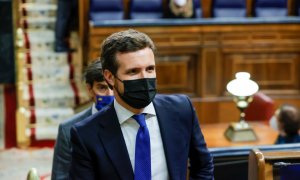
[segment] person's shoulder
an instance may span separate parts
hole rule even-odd
[[[96,113],[91,115],[83,120],[76,123],[75,124],[74,126],[78,129],[87,128],[97,127],[95,125],[100,122],[98,121],[101,120],[101,121],[107,119],[110,114],[110,113],[113,108],[113,104],[106,106]]]
[[[92,107],[88,108],[76,114],[62,122],[60,125],[62,128],[69,127],[70,127],[76,123],[85,119],[91,115],[92,113],[92,108],[90,108]]]
[[[167,95],[161,94],[157,94],[155,98],[155,100],[161,101],[172,102],[180,102],[189,100],[189,97],[187,95],[181,94],[175,94]]]
[[[284,144],[285,143],[285,139],[282,135],[278,135],[276,140],[275,144]]]
[[[300,144],[300,135],[299,133],[296,137],[298,143],[299,142]]]
[[[300,134],[296,134],[298,135],[295,135],[294,140],[295,143],[300,143]]]
[[[185,106],[189,104],[190,104],[190,100],[188,96],[183,94],[177,94],[167,95],[157,94],[154,100],[154,104],[159,104],[169,106],[176,106],[180,107],[181,106]]]
[[[184,120],[187,118],[190,118],[193,114],[193,108],[192,104],[187,95],[181,94],[174,94],[170,95],[157,95],[154,100],[153,103],[154,106],[157,112],[161,112],[169,114],[171,114],[174,116],[176,116],[181,119]]]

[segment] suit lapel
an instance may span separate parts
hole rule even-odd
[[[107,111],[108,111],[103,118],[99,121],[100,125],[99,137],[105,148],[108,155],[116,169],[119,174],[120,179],[128,180],[132,180],[134,176],[132,166],[129,157],[126,145],[122,133],[118,119],[115,110],[112,105],[110,106]]]
[[[172,115],[170,112],[169,106],[166,106],[160,103],[159,101],[155,100],[154,105],[156,113],[160,128],[164,149],[165,154],[169,173],[170,179],[175,179],[179,177],[178,173],[180,173],[180,165],[177,164],[176,158],[179,154],[178,155],[177,148],[173,146],[176,145],[178,135],[176,125],[177,125],[176,121],[176,116]]]

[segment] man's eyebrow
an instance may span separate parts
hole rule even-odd
[[[133,70],[137,70],[141,68],[135,67],[134,68],[130,68],[126,70],[125,71],[125,72],[129,72]]]

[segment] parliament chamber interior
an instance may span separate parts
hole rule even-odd
[[[155,43],[157,50],[155,54],[158,93],[167,94],[184,94],[190,97],[198,118],[201,130],[214,160],[214,179],[257,179],[264,180],[281,178],[285,172],[279,162],[297,166],[299,176],[300,150],[300,143],[274,145],[279,132],[270,126],[270,120],[281,105],[288,104],[300,108],[300,0],[192,0],[194,13],[192,18],[168,18],[169,0],[78,0],[74,11],[77,15],[67,18],[75,22],[70,33],[68,44],[73,50],[66,52],[55,52],[54,47],[58,5],[61,0],[0,0],[0,50],[1,54],[0,69],[0,152],[11,149],[16,149],[32,151],[45,148],[53,149],[57,135],[59,123],[90,106],[91,102],[83,80],[83,71],[90,62],[100,56],[100,48],[103,40],[111,34],[122,30],[133,29],[146,33]],[[253,81],[257,83],[259,90],[247,98],[247,108],[241,108],[238,103],[240,97],[230,93],[226,87],[238,72],[246,72],[250,74]],[[36,167],[45,177],[40,179],[50,179],[52,155],[51,153],[47,168]],[[240,121],[241,115],[250,127],[244,131],[236,129],[233,124]],[[247,136],[254,131],[255,140],[247,140]],[[228,128],[232,128],[229,137],[225,133]],[[229,139],[237,133],[237,140]],[[6,167],[1,162],[0,167]],[[31,168],[29,163],[27,170]]]

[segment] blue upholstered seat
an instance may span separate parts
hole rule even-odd
[[[159,19],[163,17],[163,9],[162,0],[131,0],[130,7],[130,11],[129,13],[130,19]]]
[[[254,6],[255,16],[258,17],[280,17],[287,16],[288,14],[287,4],[287,0],[255,0],[254,2]]]
[[[90,20],[94,21],[105,20],[118,20],[123,19],[123,1],[121,0],[90,0]]]
[[[296,12],[299,17],[300,15],[300,1],[298,0],[296,6]]]
[[[213,3],[213,9],[212,9],[214,18],[215,17],[246,17],[246,0],[214,0]]]
[[[195,13],[195,17],[197,18],[201,18],[202,16],[202,15],[201,0],[192,0],[194,1]]]

